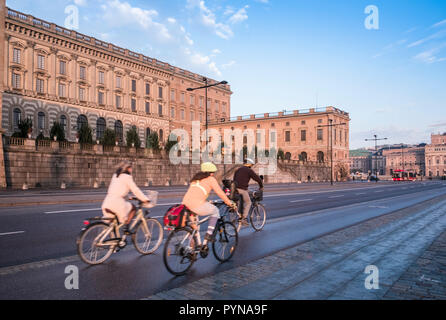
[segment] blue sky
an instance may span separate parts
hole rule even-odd
[[[292,0],[156,0],[7,0],[7,6],[64,26],[66,17],[65,8],[74,4],[79,10],[79,32],[89,35],[216,79],[229,81],[234,92],[232,99],[232,116],[333,105],[350,113],[350,148],[372,146],[363,140],[373,136],[388,137],[390,143],[414,143],[429,142],[431,133],[446,132],[446,1],[394,0],[377,1],[347,0]],[[379,29],[367,29],[364,22],[369,15],[365,13],[365,8],[373,4],[379,11]]]

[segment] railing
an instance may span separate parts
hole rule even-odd
[[[6,138],[6,144],[16,146],[24,146],[25,144],[25,140],[24,138],[10,137],[11,138]]]
[[[84,151],[92,151],[93,149],[93,145],[91,144],[85,144],[81,143],[80,145],[80,149]]]
[[[67,141],[59,141],[59,148],[63,150],[70,150],[74,149],[73,144]]]
[[[103,152],[109,153],[114,152],[114,146],[107,145],[103,145]]]
[[[332,107],[326,107],[324,108],[316,108],[293,110],[289,111],[285,110],[280,112],[267,113],[257,114],[238,116],[222,119],[214,120],[210,120],[208,124],[215,124],[227,122],[231,122],[258,119],[268,119],[280,117],[287,117],[295,115],[299,115],[313,113],[320,113],[333,112],[348,116],[348,113],[339,109]]]
[[[38,140],[37,141],[37,147],[50,148],[51,148],[51,140],[44,140],[40,139]]]

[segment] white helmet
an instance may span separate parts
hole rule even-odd
[[[253,161],[251,158],[247,158],[245,161],[245,164],[251,165],[255,165],[254,159]]]

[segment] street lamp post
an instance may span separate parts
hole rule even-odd
[[[377,145],[377,141],[383,140],[387,140],[389,138],[382,138],[378,139],[376,134],[373,139],[365,139],[365,141],[374,141],[375,143],[375,174],[376,178],[378,178],[378,172],[377,174],[378,168],[378,162]],[[372,165],[372,169],[373,171],[373,167]],[[377,183],[377,179],[375,180]],[[372,163],[373,165],[373,162]]]
[[[328,141],[327,141],[329,145],[331,162],[330,165],[330,177],[331,185],[333,186],[334,183],[333,178],[333,133],[332,131],[333,127],[339,126],[346,125],[346,123],[334,124],[333,123],[333,119],[328,119],[329,123],[328,125],[322,125],[316,126],[319,128],[328,127],[329,129],[330,140],[329,138]]]
[[[203,78],[204,83],[205,81],[205,85],[201,87],[193,88],[189,88],[185,89],[188,91],[192,91],[200,89],[205,89],[205,113],[206,121],[205,119],[206,135],[206,142],[207,144],[208,136],[208,131],[207,133],[208,127],[208,91],[207,89],[211,87],[217,86],[222,84],[225,85],[229,82],[225,81],[223,81],[213,84],[208,84],[208,78],[204,77]]]

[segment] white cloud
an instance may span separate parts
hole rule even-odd
[[[413,57],[415,59],[424,63],[430,64],[433,63],[442,62],[446,60],[446,58],[438,58],[437,56],[444,47],[446,47],[446,43],[444,43],[436,47],[422,52]]]
[[[431,40],[437,39],[441,38],[446,35],[446,30],[442,30],[440,31],[435,33],[429,36],[414,42],[411,43],[406,47],[410,48],[415,47],[430,41]]]
[[[223,53],[220,51],[222,50],[217,49],[214,49],[213,51],[212,49],[212,53],[216,55]]]
[[[171,36],[166,26],[153,20],[158,16],[158,12],[155,10],[147,10],[136,7],[132,7],[128,2],[121,2],[118,0],[110,0],[101,6],[104,13],[104,19],[115,26],[126,25],[132,25],[137,24],[145,30],[150,30],[156,34],[161,39],[169,40]]]
[[[232,60],[231,61],[227,63],[222,65],[222,69],[226,69],[235,65],[236,63],[236,61]]]
[[[231,38],[234,34],[230,26],[226,24],[217,21],[215,13],[206,6],[205,1],[201,0],[187,0],[188,5],[187,5],[189,9],[198,8],[199,10],[199,15],[201,23],[207,27],[212,28],[216,35],[223,39],[227,39]]]
[[[246,6],[238,10],[235,14],[230,17],[229,22],[233,24],[240,23],[248,19],[248,16],[246,11],[249,7],[247,4]]]
[[[444,20],[443,20],[437,23],[432,26],[433,28],[438,27],[444,25],[446,25],[446,19]]]
[[[82,6],[86,6],[87,4],[86,0],[74,0],[74,3],[77,5]]]

